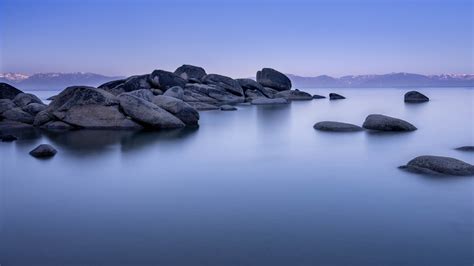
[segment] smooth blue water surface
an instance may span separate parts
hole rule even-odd
[[[74,131],[69,133],[32,133],[13,143],[0,143],[0,265],[7,265],[386,265],[473,265],[474,210],[473,198],[474,178],[436,178],[408,173],[396,168],[419,155],[437,155],[454,157],[474,164],[473,154],[454,150],[457,146],[474,145],[474,90],[465,88],[418,89],[432,99],[428,103],[412,105],[403,102],[404,89],[306,89],[313,94],[340,93],[348,98],[340,101],[318,100],[297,102],[284,106],[239,106],[236,112],[201,111],[200,128],[155,132]],[[311,127],[318,121],[333,120],[361,125],[367,114],[380,113],[404,119],[416,125],[419,130],[409,133],[328,133],[316,131]],[[59,152],[51,160],[37,160],[27,153],[40,143],[51,143]],[[38,92],[43,99],[57,92]]]

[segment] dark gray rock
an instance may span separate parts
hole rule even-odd
[[[39,158],[46,158],[54,156],[57,152],[57,150],[50,145],[48,144],[41,144],[31,151],[30,152],[29,154],[34,157]]]
[[[52,101],[58,96],[56,95],[49,97],[45,100]]]
[[[167,111],[150,102],[144,100],[131,95],[124,94],[119,97],[120,105],[126,114],[143,125],[147,127],[156,128],[180,128],[186,125],[179,119]]]
[[[455,149],[461,151],[474,152],[474,146],[462,146]]]
[[[174,73],[175,74],[179,76],[185,80],[188,81],[193,80],[191,81],[200,80],[206,75],[206,71],[201,67],[191,65],[187,65],[185,64],[175,70]]]
[[[74,129],[74,127],[64,122],[60,121],[51,121],[41,126],[42,129],[53,131],[66,131]]]
[[[0,99],[0,115],[4,112],[6,111],[17,107],[13,102],[12,100],[8,99]]]
[[[308,93],[302,91],[296,90],[285,90],[287,91],[282,91],[275,94],[274,97],[275,98],[284,98],[291,101],[294,100],[312,100],[313,98],[313,96]]]
[[[205,76],[204,76],[202,80],[203,83],[209,85],[214,85],[222,88],[226,90],[226,91],[238,96],[244,96],[244,92],[242,88],[239,83],[235,80],[229,77],[216,74],[209,74]]]
[[[184,96],[184,92],[183,88],[178,86],[175,86],[170,88],[163,94],[164,96],[173,97],[182,100],[183,100]]]
[[[263,94],[267,97],[270,98],[274,98],[274,97],[279,91],[276,90],[268,87],[263,87],[262,94]]]
[[[207,103],[201,102],[186,102],[195,109],[199,111],[217,110],[220,108],[218,106]]]
[[[400,119],[387,116],[379,114],[372,114],[366,117],[363,127],[370,130],[383,131],[413,131],[417,129],[415,126],[406,121]]]
[[[256,79],[257,77],[257,82],[261,84],[264,87],[269,87],[278,91],[282,91],[291,89],[292,85],[290,80],[286,75],[271,68],[263,68],[262,70],[257,72]]]
[[[140,75],[129,77],[124,83],[117,86],[112,89],[115,93],[112,94],[117,95],[124,92],[128,92],[137,90],[142,89],[151,89],[152,87],[151,83],[149,81],[149,76],[151,75],[145,74],[144,75]]]
[[[126,92],[119,95],[119,97],[124,94],[131,95],[142,99],[147,101],[152,102],[153,98],[155,97],[151,90],[147,89],[140,89],[138,90],[133,91],[129,92]]]
[[[33,115],[35,115],[40,112],[46,109],[48,105],[36,103],[31,103],[27,105],[22,107],[22,110]]]
[[[0,82],[0,99],[8,99],[12,100],[20,93],[22,93],[22,91],[6,83]]]
[[[200,116],[196,109],[195,109],[190,105],[179,99],[172,97],[162,95],[154,97],[152,102],[159,107],[160,107],[169,112],[178,118],[188,126],[194,126],[198,125],[198,121]]]
[[[287,104],[289,103],[288,100],[287,100],[283,98],[255,98],[257,99],[253,99],[251,102],[252,105],[272,105]]]
[[[128,80],[126,79],[122,79],[118,80],[115,80],[104,83],[98,86],[98,88],[103,89],[107,91],[125,83]]]
[[[335,100],[346,99],[345,97],[339,94],[335,93],[330,93],[329,95],[329,99],[331,100]]]
[[[22,110],[21,108],[17,107],[6,111],[2,113],[2,117],[3,117],[8,120],[20,122],[28,124],[33,124],[34,120],[34,116]]]
[[[48,122],[53,121],[56,119],[52,112],[46,109],[40,112],[35,116],[34,120],[33,125],[38,127]]]
[[[404,101],[407,103],[420,103],[429,101],[429,98],[423,94],[417,91],[408,91],[404,96]]]
[[[245,78],[243,79],[236,79],[236,80],[240,85],[244,91],[245,92],[248,90],[256,90],[261,91],[263,90],[263,86],[259,83],[252,79]]]
[[[0,136],[0,140],[3,142],[11,142],[19,139],[15,136],[10,134],[7,135],[2,135]]]
[[[162,95],[163,93],[163,91],[159,89],[151,88],[153,89],[150,89],[153,94],[153,95],[157,96],[155,95]]]
[[[330,121],[323,121],[315,124],[312,128],[323,131],[342,132],[351,132],[362,131],[363,129],[362,127],[352,124],[340,122]]]
[[[313,99],[324,99],[327,97],[320,95],[313,95]]]
[[[262,97],[266,97],[261,91],[253,89],[247,89],[245,92],[245,96],[250,100]]]
[[[165,91],[170,88],[176,86],[184,87],[187,81],[174,73],[168,71],[160,70],[155,70],[150,74],[149,79],[150,84],[155,88],[162,89],[160,90]]]
[[[14,103],[19,107],[23,107],[31,103],[34,103],[43,104],[41,100],[36,96],[32,94],[28,93],[18,93],[13,100]]]
[[[141,129],[141,126],[125,116],[119,109],[117,105],[112,106],[94,105],[76,105],[65,111],[58,111],[53,113],[57,119],[66,123],[80,128],[97,129]]]
[[[223,111],[236,111],[237,109],[237,108],[231,105],[222,105],[221,107],[220,105],[220,110]]]
[[[399,168],[405,169],[412,172],[424,174],[446,175],[457,176],[474,176],[474,166],[470,164],[460,160],[454,158],[438,156],[434,156],[424,155],[415,158],[408,162],[408,164]]]
[[[20,122],[8,120],[0,120],[0,132],[1,134],[5,134],[13,132],[18,132],[29,131],[34,129],[32,125]]]
[[[245,101],[245,98],[241,96],[236,96],[236,95],[216,87],[213,87],[208,90],[208,96],[215,99],[220,102],[225,103],[231,103],[231,104],[243,102]]]
[[[73,86],[67,88],[60,93],[48,106],[47,110],[52,111],[64,111],[69,109],[74,106],[79,105],[95,105],[95,104],[104,106],[117,105],[118,101],[117,97],[110,93],[103,90],[92,87],[82,86]]]

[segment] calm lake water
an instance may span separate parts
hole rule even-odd
[[[429,103],[413,105],[403,104],[404,89],[325,89],[305,90],[314,94],[342,93],[347,100],[331,101],[326,99],[292,103],[286,107],[240,106],[237,112],[202,111],[199,129],[158,132],[75,131],[65,134],[25,134],[22,139],[13,143],[0,143],[0,265],[259,265],[473,265],[474,209],[473,198],[474,178],[435,178],[407,173],[396,168],[417,156],[425,154],[451,156],[474,164],[473,153],[457,151],[455,147],[474,144],[474,90],[459,88],[419,89],[432,99]],[[315,131],[312,127],[316,121],[331,120],[361,124],[370,113],[380,113],[408,120],[418,127],[416,132],[398,134],[350,133],[327,133]],[[50,160],[39,160],[29,156],[28,152],[40,143],[49,143],[57,148],[58,154]],[[40,96],[45,99],[57,92],[40,92]]]

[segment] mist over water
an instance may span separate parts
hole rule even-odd
[[[239,106],[237,112],[201,111],[200,128],[154,132],[108,131],[85,130],[62,133],[30,132],[14,143],[0,143],[0,262],[5,265],[28,264],[77,264],[256,265],[469,265],[473,262],[474,215],[473,206],[474,178],[436,178],[408,173],[397,168],[418,155],[437,155],[454,157],[473,164],[473,153],[457,151],[456,147],[474,144],[474,90],[470,88],[433,88],[418,90],[430,97],[430,102],[422,104],[405,104],[402,99],[406,89],[306,89],[309,93],[325,95],[336,92],[346,96],[346,100],[330,101],[326,99],[298,102],[283,106]],[[331,120],[362,125],[366,115],[379,113],[407,120],[419,129],[409,133],[329,133],[316,131],[311,127],[318,121]],[[40,143],[51,143],[59,152],[50,160],[37,160],[27,153]],[[44,99],[58,92],[32,92]]]

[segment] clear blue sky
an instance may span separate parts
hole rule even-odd
[[[473,73],[473,1],[448,0],[444,1],[374,1],[257,1],[209,1],[84,0],[0,0],[0,72],[73,72],[80,71],[100,73],[110,75],[127,75],[150,72],[154,69],[172,70],[184,63],[203,66],[209,73],[221,73],[236,77],[245,77],[254,75],[257,69],[267,66],[273,67],[284,72],[309,76],[324,74],[339,76],[347,74],[374,74],[394,72],[410,72],[426,74],[453,73]]]

